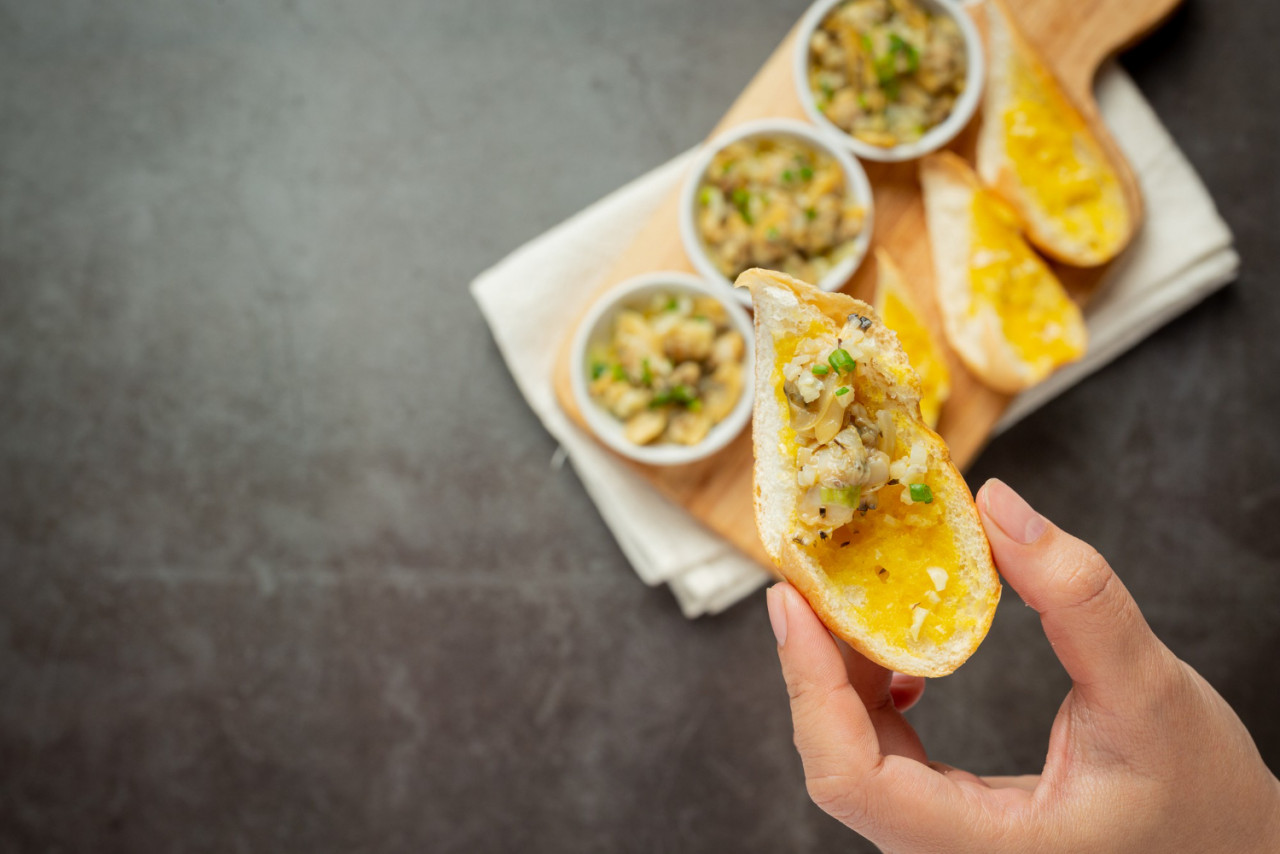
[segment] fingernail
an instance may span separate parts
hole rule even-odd
[[[777,644],[780,648],[785,645],[787,633],[787,624],[785,592],[776,585],[767,590],[766,597],[769,616],[772,629],[775,635]]]
[[[1033,543],[1044,533],[1048,525],[1047,520],[1032,509],[1028,503],[1009,486],[998,480],[992,478],[983,490],[985,515],[995,523],[1005,535],[1016,542],[1026,545]]]

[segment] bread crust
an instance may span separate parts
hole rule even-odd
[[[1016,394],[1041,381],[1060,365],[1047,363],[1030,364],[1022,358],[1005,336],[1001,321],[993,309],[985,305],[971,312],[972,286],[969,258],[972,241],[972,197],[983,188],[972,168],[952,151],[927,156],[921,161],[920,171],[930,243],[934,261],[936,293],[948,342],[967,368],[988,386],[1005,394]],[[1087,334],[1077,310],[1073,309],[1072,321],[1062,332],[1064,339],[1076,343],[1082,355]],[[1046,274],[1057,282],[1051,270],[1045,267]]]
[[[1012,78],[1016,64],[1039,69],[1056,89],[1058,94],[1075,113],[1081,129],[1076,135],[1087,137],[1078,144],[1089,146],[1100,160],[1101,166],[1114,174],[1114,170],[1098,142],[1089,131],[1081,111],[1064,89],[1056,76],[1018,29],[1004,0],[987,0],[989,71],[983,106],[984,119],[977,142],[977,171],[984,183],[1020,214],[1028,240],[1046,255],[1067,264],[1083,267],[1098,266],[1114,258],[1131,241],[1135,226],[1134,215],[1116,185],[1118,208],[1123,219],[1111,241],[1097,248],[1091,247],[1087,240],[1069,235],[1059,222],[1036,202],[1020,180],[1006,150],[1002,115],[1012,96]]]
[[[939,676],[953,672],[977,647],[989,629],[1001,589],[983,529],[966,482],[953,465],[945,441],[925,424],[919,413],[919,383],[893,331],[879,321],[871,306],[843,294],[823,292],[775,271],[748,270],[738,278],[738,286],[751,288],[756,305],[756,389],[753,438],[755,449],[755,506],[757,525],[767,552],[785,578],[803,595],[826,626],[858,652],[884,667],[912,675]],[[817,312],[841,325],[853,312],[876,320],[866,334],[874,352],[874,376],[885,394],[885,406],[909,419],[911,443],[922,442],[928,450],[929,481],[961,560],[949,570],[963,580],[968,597],[956,607],[965,625],[954,629],[946,643],[938,645],[888,636],[871,623],[870,614],[850,603],[858,591],[836,583],[809,549],[796,543],[794,509],[798,494],[795,457],[783,452],[780,431],[789,421],[789,411],[779,411],[774,379],[776,361],[772,328],[782,312]]]

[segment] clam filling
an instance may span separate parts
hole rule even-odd
[[[798,490],[797,520],[803,527],[825,539],[831,532],[879,506],[883,487],[901,484],[900,499],[905,504],[932,503],[932,494],[925,480],[928,469],[928,450],[922,442],[903,448],[891,410],[876,406],[857,391],[857,376],[876,369],[863,354],[872,348],[865,335],[874,320],[854,313],[836,335],[808,336],[798,344],[794,357],[783,366],[783,391],[788,403],[791,428],[795,435]]]
[[[586,370],[590,378],[588,392],[598,405],[623,422],[626,441],[641,446],[660,442],[694,446],[705,439],[714,426],[729,416],[744,392],[744,337],[735,329],[725,308],[713,297],[661,291],[617,312],[607,337],[590,348]]]

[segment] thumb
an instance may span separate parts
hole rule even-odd
[[[1026,603],[1040,614],[1043,630],[1067,672],[1086,700],[1116,707],[1159,672],[1172,656],[1150,629],[1131,595],[1102,556],[1089,545],[1061,530],[1033,510],[1012,488],[993,478],[980,490],[977,502],[998,570]]]

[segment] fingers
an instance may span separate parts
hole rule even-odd
[[[881,755],[899,755],[926,762],[927,755],[915,731],[902,715],[893,692],[894,679],[916,679],[896,674],[868,659],[838,639],[837,646],[841,652],[849,680],[864,705],[877,737]],[[916,697],[924,690],[922,679]]]
[[[916,676],[910,676],[898,673],[893,673],[890,691],[894,705],[899,712],[905,712],[917,703],[925,690],[925,678]]]
[[[769,614],[778,642],[779,657],[790,697],[796,744],[804,764],[806,775],[810,779],[847,775],[859,781],[875,774],[881,762],[878,740],[867,712],[850,682],[844,660],[834,640],[801,597],[789,584],[777,584],[767,591]]]
[[[1065,669],[1088,701],[1117,705],[1156,670],[1165,650],[1148,626],[1131,596],[1106,562],[1092,547],[1057,528],[1037,513],[1006,484],[992,479],[980,490],[977,502],[998,570],[1028,605],[1040,614],[1044,631]]]
[[[897,755],[882,755],[878,732],[851,679],[856,679],[867,691],[888,693],[889,673],[852,653],[847,664],[837,644],[800,595],[785,582],[770,589],[767,595],[770,617],[778,642],[778,652],[791,700],[796,745],[803,762],[810,795],[822,809],[880,844],[905,832],[922,833],[919,816],[925,814],[940,828],[955,828],[963,816],[959,793],[947,779],[920,762]],[[910,732],[888,696],[877,715],[895,718]],[[890,733],[884,738],[893,747],[901,734]],[[917,739],[914,748],[924,755]]]
[[[1028,792],[1034,792],[1039,784],[1041,778],[1039,774],[1006,776],[990,775],[981,777],[982,782],[992,788],[999,789],[1018,789]]]

